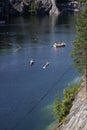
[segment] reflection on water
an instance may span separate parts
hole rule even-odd
[[[20,42],[20,45],[23,41],[26,42],[33,42],[37,43],[40,39],[40,35],[44,33],[45,35],[45,33],[54,32],[56,25],[58,25],[59,22],[59,29],[61,25],[62,27],[63,25],[63,30],[62,29],[62,28],[58,30],[56,30],[56,33],[63,31],[64,33],[65,29],[67,29],[67,27],[70,28],[74,29],[74,27],[70,25],[72,24],[73,26],[72,22],[76,22],[73,20],[74,21],[69,21],[69,18],[68,20],[67,19],[68,23],[66,23],[66,20],[68,17],[63,16],[62,19],[60,16],[60,20],[57,16],[49,16],[51,17],[46,16],[44,19],[44,17],[40,18],[32,17],[29,19],[25,19],[22,17],[14,19],[8,23],[3,26],[0,27],[0,32],[1,38],[0,36],[1,40],[3,36],[3,40],[9,42],[15,43]],[[72,17],[70,18],[71,20],[72,18]]]
[[[58,20],[58,16],[55,16],[53,15],[49,17],[49,23],[52,29],[54,29],[56,24]]]

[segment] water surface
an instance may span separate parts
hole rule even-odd
[[[52,104],[55,98],[58,91],[62,96],[63,89],[67,87],[68,83],[77,79],[78,79],[79,75],[76,70],[71,65],[73,61],[69,56],[72,49],[71,41],[75,38],[75,16],[70,14],[69,15],[58,17],[50,17],[46,16],[41,18],[34,17],[24,18],[22,17],[11,19],[5,24],[0,26],[0,40],[10,44],[10,47],[5,46],[3,49],[0,49],[0,130],[46,130],[50,129],[49,125],[55,120],[52,114]],[[64,41],[67,47],[63,48],[53,49],[53,42]],[[35,61],[35,63],[31,68],[29,65],[29,61],[32,57]],[[47,69],[43,69],[43,65],[44,65],[47,59],[50,63]]]

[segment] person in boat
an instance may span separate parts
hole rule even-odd
[[[34,63],[34,60],[32,58],[30,61],[30,65],[31,67]]]
[[[63,42],[61,42],[61,45],[63,46],[67,45]]]
[[[64,45],[64,42],[61,42],[61,45]]]

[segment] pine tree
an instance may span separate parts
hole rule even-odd
[[[79,72],[84,73],[85,73],[86,83],[86,93],[87,91],[87,2],[86,2],[84,7],[78,18],[77,23],[76,29],[77,35],[73,43],[74,46],[72,51],[72,55],[74,58],[74,65],[78,68]]]

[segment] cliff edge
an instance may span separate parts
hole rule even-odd
[[[81,85],[81,87],[77,94],[72,106],[72,107],[68,116],[67,117],[66,121],[59,125],[57,129],[58,130],[87,130],[87,96],[85,80],[84,80]]]
[[[0,15],[14,15],[12,16],[17,15],[24,15],[29,14],[27,15],[31,14],[44,15],[44,14],[53,15],[59,15],[59,11],[56,5],[56,0],[6,0],[8,1],[2,0],[4,1],[0,2]]]

